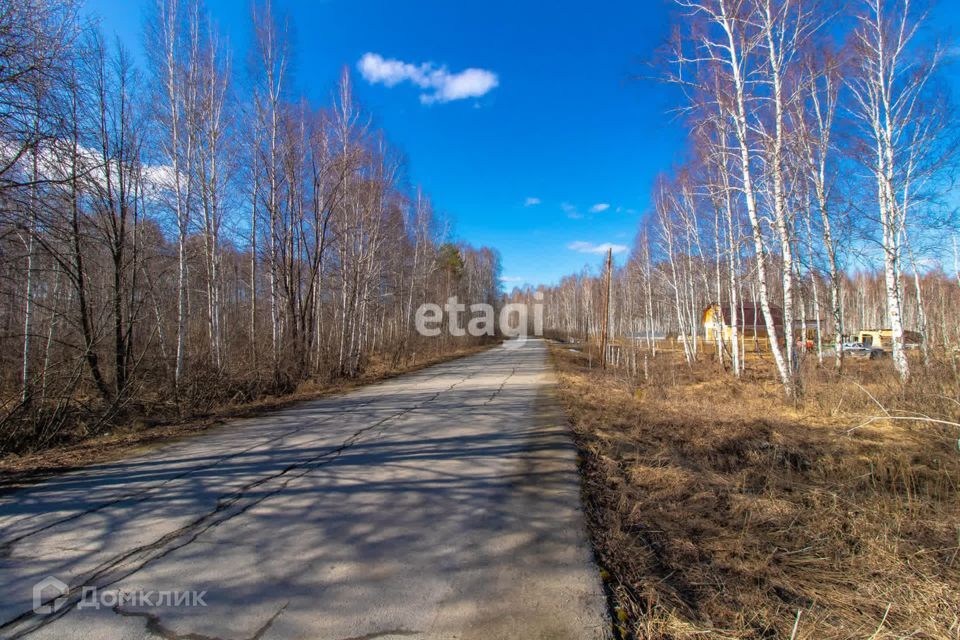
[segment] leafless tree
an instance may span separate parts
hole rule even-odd
[[[909,377],[909,365],[904,349],[903,297],[901,282],[904,237],[908,215],[915,203],[918,186],[942,149],[936,138],[941,127],[943,114],[929,98],[931,80],[940,60],[940,51],[925,51],[919,46],[918,32],[926,16],[908,0],[869,0],[862,3],[856,15],[852,69],[847,85],[853,98],[850,110],[859,122],[864,142],[857,158],[871,171],[875,183],[886,289],[887,314],[893,334],[893,362],[902,379]]]

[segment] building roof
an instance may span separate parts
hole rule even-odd
[[[737,322],[738,326],[765,326],[765,321],[762,309],[759,305],[755,305],[752,303],[745,303],[737,306]],[[770,310],[775,324],[779,326],[783,326],[783,313],[781,308],[771,305]],[[729,302],[724,302],[719,305],[721,311],[721,315],[724,325],[728,325],[729,306]],[[715,303],[712,307],[718,307]]]

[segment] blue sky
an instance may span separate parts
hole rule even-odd
[[[452,221],[456,238],[501,251],[505,283],[556,283],[562,275],[602,263],[602,244],[630,247],[656,176],[681,160],[686,146],[684,128],[669,113],[681,100],[674,90],[655,80],[650,63],[668,35],[670,3],[653,0],[597,3],[492,1],[466,3],[447,0],[339,0],[313,1],[273,0],[276,13],[288,16],[294,26],[295,90],[318,104],[327,102],[340,69],[347,64],[354,72],[358,98],[407,158],[410,181],[422,185],[438,209]],[[142,58],[141,34],[145,8],[153,3],[88,0],[87,11],[100,16],[105,32],[116,34]],[[240,75],[251,38],[248,1],[206,0],[210,12],[231,41]],[[960,10],[945,1],[936,15],[939,28],[960,24]],[[370,83],[357,68],[366,53],[378,55],[367,68]],[[495,75],[496,86],[491,88],[490,75],[457,76],[466,69],[480,69]],[[481,96],[442,101],[444,97],[484,92]]]

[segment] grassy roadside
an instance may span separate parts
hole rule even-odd
[[[197,435],[237,418],[254,417],[301,402],[350,391],[356,388],[380,382],[437,364],[482,352],[500,343],[493,343],[468,347],[422,360],[406,367],[394,368],[373,365],[357,378],[338,380],[328,384],[304,383],[292,394],[265,397],[253,402],[231,404],[185,420],[154,423],[148,425],[141,421],[135,421],[105,433],[70,444],[20,456],[10,455],[0,458],[0,490],[9,490],[38,481],[55,474],[94,464],[117,460],[181,438]]]
[[[620,636],[645,639],[742,638],[825,639],[960,638],[960,455],[955,427],[912,422],[881,421],[850,431],[876,410],[866,391],[892,409],[909,406],[916,411],[919,394],[897,394],[876,363],[865,363],[853,379],[810,379],[802,406],[785,403],[776,386],[759,366],[738,383],[705,362],[691,370],[665,355],[650,364],[650,381],[641,383],[589,368],[585,354],[555,344],[551,349],[563,403],[573,426],[580,454],[585,508],[595,550],[613,599]],[[929,389],[928,414],[956,418],[957,400],[944,389]]]

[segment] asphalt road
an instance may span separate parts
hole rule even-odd
[[[555,399],[543,342],[531,341],[519,349],[501,347],[338,396],[304,403],[261,417],[235,421],[209,433],[177,441],[138,457],[67,474],[0,498],[0,637],[66,639],[260,639],[361,640],[400,638],[483,640],[605,638],[609,627],[601,586],[585,539],[573,445]],[[69,585],[64,595],[54,582],[34,596],[34,585],[49,576]]]

